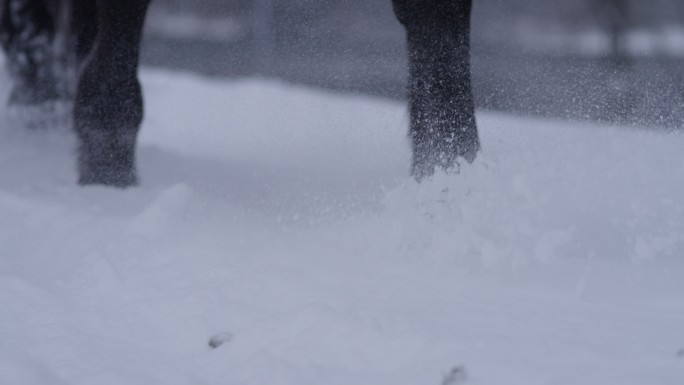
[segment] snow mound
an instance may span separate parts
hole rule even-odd
[[[261,79],[224,81],[165,71],[143,70],[142,79],[147,102],[138,155],[142,186],[126,190],[76,186],[74,136],[66,126],[29,130],[12,123],[5,108],[0,113],[0,383],[89,385],[274,384],[485,384],[680,385],[684,380],[682,325],[684,321],[684,236],[684,138],[681,134],[619,128],[482,113],[478,116],[484,151],[474,164],[462,164],[458,173],[440,173],[419,185],[407,175],[410,156],[405,105],[372,98],[332,94]],[[1,77],[0,98],[6,94],[7,78]]]
[[[63,385],[66,384],[56,377],[54,373],[47,368],[41,361],[28,357],[17,351],[4,351],[0,348],[0,383],[18,385],[43,385],[47,384],[56,385]]]

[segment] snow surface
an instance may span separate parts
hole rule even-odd
[[[516,34],[515,44],[522,45],[526,51],[544,53],[571,53],[577,55],[593,57],[603,57],[612,54],[613,45],[611,35],[602,29],[585,29],[581,31],[574,31],[561,28],[550,30],[546,28],[540,28],[533,22],[526,21],[516,25],[515,36]],[[684,28],[677,25],[664,25],[659,28],[643,29],[632,29],[624,32],[623,50],[629,57],[648,57],[667,56],[680,58],[684,56]]]
[[[148,105],[139,152],[142,186],[126,190],[76,186],[73,134],[63,125],[44,130],[23,130],[4,107],[0,113],[0,384],[27,385],[325,384],[622,385],[684,384],[684,136],[678,134],[480,113],[479,118],[484,153],[473,165],[463,165],[460,174],[442,174],[420,185],[408,178],[407,118],[404,105],[373,98],[336,95],[264,80],[226,81],[148,69],[141,73]],[[0,74],[0,98],[6,97],[8,80]]]

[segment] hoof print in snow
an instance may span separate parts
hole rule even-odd
[[[683,348],[679,350],[678,350],[676,354],[676,356],[679,358],[683,358],[684,360],[684,348]]]
[[[230,333],[226,332],[222,332],[214,335],[209,339],[208,345],[213,349],[215,349],[231,341],[233,336]]]
[[[457,366],[452,368],[450,372],[444,376],[441,385],[455,385],[464,384],[467,379],[467,374],[464,366]]]

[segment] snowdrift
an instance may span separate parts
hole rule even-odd
[[[684,137],[678,133],[523,118],[484,112],[478,115],[484,151],[474,165],[462,164],[459,173],[442,173],[420,186],[408,177],[410,153],[406,136],[407,116],[404,105],[372,98],[336,95],[265,80],[226,81],[147,69],[142,74],[147,106],[138,155],[142,185],[128,190],[76,186],[74,137],[65,124],[29,131],[17,124],[14,111],[0,110],[0,383],[25,385],[324,384],[508,384],[684,384],[684,159]],[[2,74],[0,97],[6,96],[8,81]]]

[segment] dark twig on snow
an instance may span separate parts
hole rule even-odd
[[[450,372],[444,376],[441,385],[455,385],[464,384],[467,379],[467,373],[464,366],[457,366],[452,368]]]

